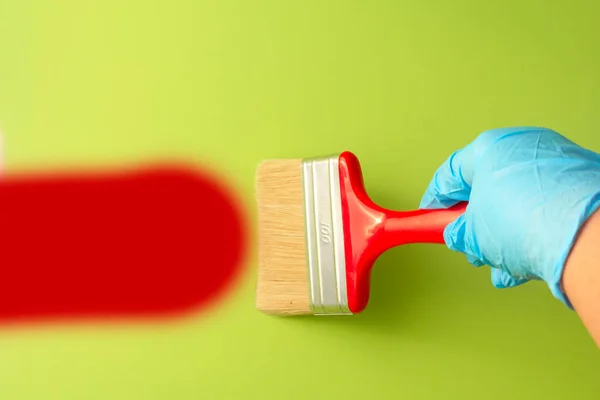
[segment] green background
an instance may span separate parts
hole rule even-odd
[[[182,1],[0,0],[0,127],[4,132],[7,170],[117,163],[137,163],[162,156],[207,162],[223,171],[243,198],[254,230],[253,175],[256,164],[263,158],[301,157],[352,149],[362,161],[367,187],[375,200],[388,208],[414,209],[434,170],[452,151],[465,145],[484,129],[510,125],[544,125],[555,129],[584,145],[600,152],[600,46],[597,19],[600,10],[594,1],[397,1],[258,0]],[[236,290],[214,312],[166,325],[5,326],[0,328],[0,399],[365,399],[468,399],[597,398],[600,361],[597,349],[575,316],[552,297],[544,285],[535,283],[508,290],[493,289],[487,268],[474,268],[460,255],[438,245],[413,245],[384,253],[374,268],[370,307],[361,315],[348,318],[271,318],[253,310],[256,265],[254,245]]]

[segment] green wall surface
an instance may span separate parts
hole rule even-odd
[[[600,50],[597,1],[419,1],[143,0],[0,0],[0,128],[4,133],[6,171],[139,162],[168,156],[208,164],[224,173],[241,196],[253,231],[256,223],[253,193],[254,166],[263,158],[300,157],[352,150],[361,158],[368,192],[384,207],[414,209],[435,169],[448,155],[488,128],[513,125],[545,125],[588,147],[600,152]],[[473,268],[461,255],[439,245],[413,245],[388,251],[374,265],[371,302],[364,314],[351,317],[272,318],[255,312],[256,238],[252,236],[243,276],[217,309],[168,324],[84,325],[0,326],[0,400],[59,399],[148,400],[237,399],[527,399],[597,399],[600,354],[574,313],[555,300],[541,282],[506,290],[493,289],[487,268]]]

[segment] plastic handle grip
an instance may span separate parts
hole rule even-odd
[[[393,247],[400,245],[414,243],[424,243],[445,244],[444,235],[444,230],[447,225],[452,222],[465,212],[467,204],[465,201],[447,209],[421,210],[401,212],[386,210],[380,210],[385,216],[382,223],[383,230],[373,238],[379,252],[383,252]]]
[[[414,243],[445,244],[443,233],[446,226],[466,211],[467,203],[460,203],[448,209],[401,211],[387,210],[374,203],[367,194],[364,185],[360,164],[355,155],[349,152],[343,152],[340,157],[339,167],[342,203],[342,212],[344,231],[345,253],[349,306],[352,312],[357,313],[363,310],[368,303],[371,269],[376,259],[384,252],[393,247]]]

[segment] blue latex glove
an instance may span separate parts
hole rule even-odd
[[[600,206],[600,155],[581,147],[552,130],[535,127],[515,127],[491,130],[483,133],[463,149],[456,151],[436,172],[421,201],[421,208],[443,208],[461,201],[470,201],[465,214],[446,227],[444,235],[447,246],[451,249],[465,254],[469,262],[475,266],[488,265],[492,267],[492,284],[498,288],[514,287],[533,279],[545,281],[554,296],[572,308],[561,287],[561,278],[565,262],[579,230],[588,217]]]

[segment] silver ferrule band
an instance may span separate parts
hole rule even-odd
[[[315,315],[351,315],[348,305],[348,297],[347,293],[344,236],[339,171],[339,155],[307,159],[303,160],[302,165],[307,254],[310,292],[309,296],[311,309]]]

